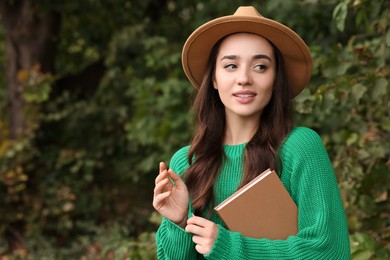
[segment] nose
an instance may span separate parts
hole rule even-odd
[[[242,86],[251,85],[252,83],[250,72],[246,69],[243,68],[240,72],[238,76],[237,81],[238,85]]]

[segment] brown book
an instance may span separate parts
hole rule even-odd
[[[274,170],[268,169],[262,173],[250,182],[237,191],[217,206],[214,209],[225,223],[229,230],[236,232],[240,232],[245,236],[255,238],[286,239],[291,235],[296,235],[297,231],[297,207]]]

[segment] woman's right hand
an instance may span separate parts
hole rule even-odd
[[[188,190],[185,184],[178,174],[177,174],[170,169],[168,171],[164,162],[160,162],[159,166],[160,170],[159,174],[155,180],[155,184],[153,202],[153,207],[164,217],[171,220],[178,225],[184,228],[186,225],[188,211],[189,201],[189,195]],[[175,183],[173,184],[170,179]]]

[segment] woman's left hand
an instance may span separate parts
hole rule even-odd
[[[188,232],[193,234],[192,241],[196,244],[195,248],[199,253],[204,255],[209,253],[213,246],[218,234],[218,226],[213,222],[204,218],[196,216],[193,216],[187,220],[187,225],[185,229]]]

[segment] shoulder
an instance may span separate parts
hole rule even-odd
[[[285,140],[280,149],[279,153],[282,163],[282,172],[281,177],[285,185],[289,187],[292,195],[296,200],[299,193],[299,190],[308,185],[317,185],[322,186],[326,183],[333,185],[337,185],[333,168],[331,161],[319,134],[311,129],[303,127],[296,127]]]
[[[305,159],[324,157],[328,157],[327,152],[321,138],[318,133],[313,130],[309,128],[303,127],[295,127],[292,131],[286,138],[281,147],[280,152],[282,157],[286,159],[289,158],[294,160],[300,158]]]
[[[303,150],[307,150],[322,148],[324,147],[321,138],[318,133],[311,129],[306,127],[295,127],[291,132],[286,138],[284,142],[283,141],[282,149]]]
[[[188,154],[190,146],[185,146],[175,152],[171,159],[169,166],[173,171],[180,175],[184,172],[184,170],[188,168],[189,164],[188,163]]]
[[[285,142],[289,142],[294,141],[294,142],[301,141],[316,141],[320,140],[320,135],[319,137],[318,133],[311,129],[306,127],[299,126],[294,128],[293,129],[286,139]]]

